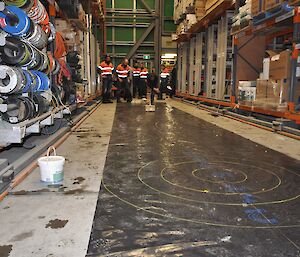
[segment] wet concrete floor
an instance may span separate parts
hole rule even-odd
[[[144,105],[131,105],[123,103],[118,105],[106,162],[88,250],[88,256],[216,256],[220,257],[243,256],[276,256],[295,257],[300,256],[300,209],[299,205],[300,191],[300,162],[285,155],[257,144],[230,132],[164,104],[158,104],[156,113],[145,113]]]

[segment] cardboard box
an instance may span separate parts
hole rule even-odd
[[[265,1],[263,0],[252,0],[251,7],[251,13],[253,17],[257,16],[259,13],[260,15],[260,13],[265,11]]]
[[[256,99],[253,103],[254,106],[258,106],[262,108],[269,109],[279,110],[284,111],[287,107],[287,103],[288,101],[290,80],[288,79],[276,80],[278,81],[272,80],[259,80],[261,79],[257,80],[256,95]]]
[[[257,81],[256,88],[256,100],[265,99],[267,98],[267,91],[269,80],[262,80],[258,79]]]
[[[265,10],[269,10],[275,8],[275,7],[280,5],[283,1],[281,0],[264,0],[265,2]]]
[[[278,54],[277,54],[272,51],[267,51],[270,56],[270,63],[269,78],[273,80],[277,80],[286,79],[290,78],[291,62],[291,51],[289,50],[285,50]]]

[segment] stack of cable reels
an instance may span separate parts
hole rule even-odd
[[[40,0],[5,0],[6,8],[10,14],[14,14],[15,19],[7,16],[7,12],[0,11],[0,17],[3,21],[0,28],[8,34],[5,45],[0,46],[0,92],[1,102],[7,105],[7,111],[1,114],[2,119],[10,123],[19,123],[41,115],[50,110],[54,89],[50,87],[50,80],[48,75],[61,75],[61,60],[66,54],[66,50],[63,37],[53,29],[49,21],[49,15]],[[56,47],[54,56],[50,53],[46,51],[46,47],[49,42],[49,36],[56,40]],[[62,87],[59,91],[60,100],[65,93]]]
[[[13,36],[28,40],[31,44],[39,49],[42,49],[47,46],[48,42],[48,36],[37,23],[36,25],[26,14],[23,10],[15,6],[6,6],[6,9],[11,13],[15,15],[17,21],[12,21],[7,15],[0,11],[0,16],[4,21],[1,27],[4,31]]]
[[[48,77],[45,73],[38,71],[34,70],[28,71],[30,70],[22,70],[21,68],[8,66],[4,65],[0,65],[0,94],[8,95],[13,94],[18,94],[36,92],[42,92],[48,90],[50,87],[50,81]]]
[[[49,64],[49,59],[47,54],[22,41],[17,38],[11,37],[7,37],[5,45],[0,47],[1,60],[0,62],[3,64],[11,65],[30,69],[34,69],[45,72],[48,75],[50,71]]]

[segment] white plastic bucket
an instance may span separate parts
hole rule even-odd
[[[40,168],[41,181],[53,184],[58,184],[63,181],[64,175],[64,168],[65,158],[61,156],[57,156],[56,154],[56,150],[54,146],[50,146],[52,147],[49,147],[47,152],[47,156],[39,158],[38,160],[38,164]],[[55,155],[51,156],[50,157],[50,153],[52,149],[54,154]]]

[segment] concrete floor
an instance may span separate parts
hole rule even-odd
[[[51,257],[82,257],[86,255],[91,232],[102,176],[112,129],[116,105],[112,105],[103,105],[83,123],[79,129],[71,135],[63,145],[58,149],[58,153],[66,157],[65,178],[63,187],[57,188],[50,188],[40,182],[38,170],[34,171],[23,183],[13,190],[9,196],[0,204],[0,257]],[[295,159],[300,160],[300,146],[299,141],[294,140],[222,117],[215,118],[205,112],[188,105],[169,99],[166,113],[172,113],[172,106],[203,120],[255,142],[260,152],[256,153],[271,159],[274,154],[273,150],[285,154],[287,159],[294,158],[291,162],[292,168],[300,164]],[[221,232],[214,228],[204,226],[196,230],[199,234],[198,239],[191,237],[189,242],[177,240],[184,235],[185,230],[180,222],[175,226],[171,218],[167,219],[175,229],[167,231],[161,252],[157,249],[157,244],[147,245],[146,240],[139,243],[155,254],[144,255],[144,249],[127,250],[127,256],[161,256],[165,253],[171,254],[178,249],[191,249],[191,244],[195,249],[206,247],[212,256],[230,256],[230,250],[223,248],[224,252],[220,253],[220,249],[212,246],[223,244],[227,244],[232,247],[239,247],[231,243],[234,232],[230,230]],[[279,237],[293,254],[284,256],[299,256],[299,242],[292,239],[289,246],[287,238],[294,238],[294,234],[299,236],[299,230],[281,233]],[[119,138],[111,143],[122,152],[131,141]],[[113,244],[117,245],[118,241],[109,241],[109,230],[106,230],[107,234],[98,242],[99,246],[106,244],[109,250],[109,245]],[[100,200],[98,204],[98,209],[106,198],[118,205],[118,199],[100,192]],[[260,239],[266,237],[259,236],[253,241],[254,245],[246,244],[252,252],[256,249],[255,242],[259,244]],[[148,216],[139,214],[140,222],[149,224]],[[101,219],[108,224],[110,220],[106,214],[94,220]],[[137,156],[127,159],[128,167],[136,167],[131,162]],[[210,237],[201,236],[208,228],[212,232]],[[136,114],[139,118],[141,123],[147,114]],[[119,227],[110,228],[111,233],[118,233]],[[120,133],[126,133],[126,127],[119,127]],[[124,256],[114,250],[111,256]],[[150,237],[155,238],[155,234],[144,234],[145,238]],[[158,138],[164,138],[166,134],[157,134]],[[108,256],[108,251],[102,251],[102,256]],[[177,243],[168,242],[175,237]],[[135,130],[143,137],[143,131]],[[118,209],[118,214],[122,215],[122,209]],[[215,133],[216,138],[223,135]],[[113,210],[114,206],[110,204],[109,208]],[[267,245],[272,245],[272,241],[268,241]],[[149,217],[154,220],[159,217]],[[270,234],[269,229],[264,234]],[[126,205],[124,206],[128,209],[132,208]],[[295,221],[293,216],[290,221]],[[134,237],[135,227],[132,232]],[[135,107],[134,103],[130,109]],[[127,223],[124,219],[123,225]],[[246,229],[243,233],[248,233]]]
[[[0,203],[0,257],[78,257],[85,256],[88,244],[100,186],[112,127],[115,108],[115,104],[110,105],[101,105],[58,149],[58,154],[66,157],[64,187],[52,188],[40,182],[38,168],[30,176],[11,192],[11,194]]]

